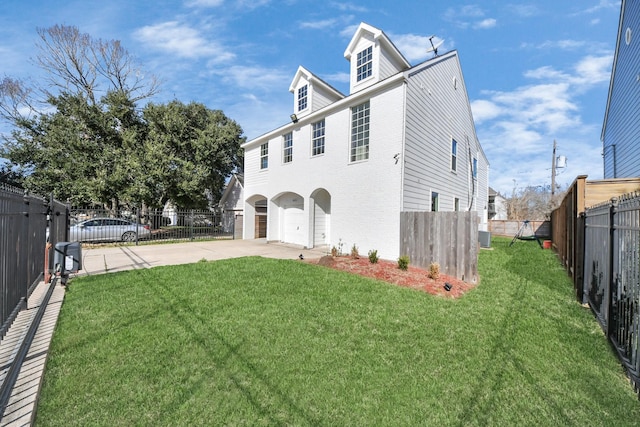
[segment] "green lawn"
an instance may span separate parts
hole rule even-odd
[[[296,261],[248,258],[157,268],[74,279],[66,296],[52,346],[36,420],[38,425],[82,426],[179,425],[235,425],[412,426],[416,425],[491,426],[514,425],[624,426],[640,424],[640,404],[592,314],[574,300],[571,283],[552,252],[541,250],[535,242],[519,242],[509,249],[510,239],[493,239],[494,249],[480,252],[480,286],[456,301]]]

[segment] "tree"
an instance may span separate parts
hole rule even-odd
[[[119,205],[161,207],[169,198],[183,208],[203,207],[220,197],[225,178],[242,164],[240,145],[244,139],[239,125],[217,110],[211,110],[200,104],[175,101],[165,105],[151,103],[141,110],[137,105],[142,100],[152,96],[158,91],[158,80],[153,77],[145,79],[119,41],[97,40],[73,27],[57,25],[47,29],[39,29],[39,54],[35,61],[48,75],[48,88],[41,90],[29,86],[23,81],[6,77],[0,84],[0,115],[15,127],[0,149],[0,156],[11,161],[10,170],[16,171],[27,189],[42,194],[53,193],[56,198],[76,204],[100,204],[116,209]],[[36,96],[43,93],[47,95],[42,101]]]
[[[37,29],[40,40],[37,46],[40,52],[35,61],[47,73],[50,85],[62,91],[84,95],[91,104],[95,105],[100,97],[97,93],[102,89],[103,96],[107,91],[114,91],[122,94],[133,102],[152,97],[159,91],[159,80],[153,74],[145,79],[145,73],[136,65],[131,56],[122,46],[120,41],[95,39],[88,34],[82,32],[75,26],[55,25],[45,29],[41,28]]]
[[[551,195],[550,186],[529,186],[518,190],[514,187],[511,198],[507,200],[507,205],[508,219],[521,221],[524,220],[548,220],[553,209],[557,207],[563,196],[560,194]]]
[[[219,200],[223,190],[225,178],[235,170],[241,167],[242,161],[240,146],[244,140],[241,127],[234,121],[225,116],[221,110],[211,110],[199,103],[184,104],[178,101],[173,101],[165,105],[148,104],[143,113],[144,119],[148,126],[146,161],[153,167],[148,173],[160,186],[156,203],[163,204],[167,199],[171,199],[179,206],[187,208],[204,208],[211,202]]]

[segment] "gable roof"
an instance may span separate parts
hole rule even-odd
[[[234,173],[227,184],[222,195],[220,200],[218,204],[221,208],[223,206],[225,201],[229,197],[233,190],[233,187],[237,184],[244,190],[244,174],[236,174]]]
[[[299,66],[295,74],[291,84],[288,90],[293,93],[300,80],[303,79],[314,86],[319,87],[323,89],[330,94],[334,96],[336,100],[341,99],[345,97],[345,95],[308,70],[302,66]]]
[[[382,47],[395,59],[407,69],[411,67],[410,63],[406,59],[393,43],[386,35],[383,31],[368,24],[361,22],[344,53],[345,58],[350,61],[356,47],[360,39],[367,33],[371,35],[375,41],[379,42]]]

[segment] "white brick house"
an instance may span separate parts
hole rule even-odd
[[[350,94],[345,96],[302,67],[298,68],[289,90],[294,94],[292,122],[245,143],[244,238],[251,239],[266,235],[267,240],[298,244],[305,247],[336,246],[341,242],[346,253],[355,243],[362,255],[375,248],[381,258],[394,259],[399,256],[400,211],[469,210],[478,212],[482,229],[486,229],[487,216],[489,164],[477,138],[457,51],[446,53],[412,67],[381,30],[361,23],[343,55],[350,61]]]

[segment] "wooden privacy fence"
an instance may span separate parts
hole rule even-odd
[[[551,213],[551,225],[553,245],[559,257],[573,280],[577,301],[585,302],[586,298],[583,294],[583,278],[585,245],[584,240],[584,216],[585,208],[605,202],[616,196],[640,190],[640,178],[624,178],[588,181],[586,174],[577,177],[567,191],[560,206]]]
[[[479,219],[476,212],[401,212],[400,217],[400,254],[409,256],[411,264],[427,269],[433,263],[440,264],[440,273],[455,277],[469,283],[476,283],[478,278],[477,270],[479,245],[478,240],[478,229]]]
[[[518,232],[524,221],[512,220],[489,220],[489,230],[493,236],[494,235],[513,237]],[[529,222],[535,232],[535,235],[541,238],[545,238],[551,236],[550,221],[539,221],[531,220]]]

